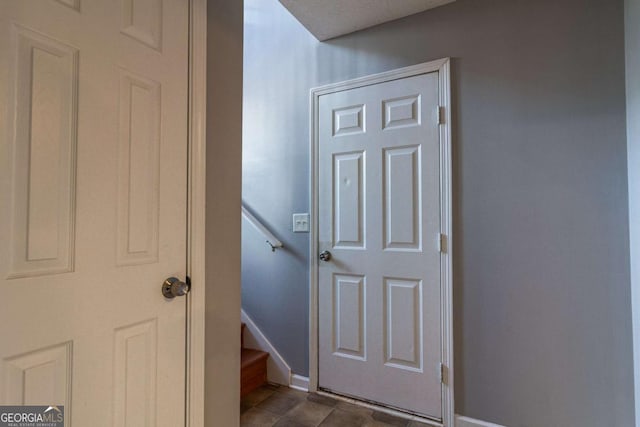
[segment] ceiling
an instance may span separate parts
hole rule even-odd
[[[456,0],[279,0],[318,40],[323,41],[386,22],[394,20],[446,4]]]

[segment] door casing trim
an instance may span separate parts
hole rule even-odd
[[[452,168],[451,145],[451,95],[450,58],[445,58],[429,62],[311,89],[310,96],[310,203],[311,221],[309,259],[310,282],[309,321],[309,392],[318,390],[318,274],[318,205],[319,187],[318,176],[319,140],[318,117],[320,96],[352,89],[438,71],[439,79],[439,103],[444,112],[440,126],[440,157],[441,233],[446,236],[445,250],[441,254],[441,276],[442,296],[441,305],[442,327],[442,350],[441,359],[445,367],[443,376],[442,399],[442,426],[454,427],[455,418],[454,403],[453,326],[452,235]]]
[[[205,235],[206,175],[206,136],[207,28],[207,0],[189,0],[189,43],[188,136],[188,181],[187,244],[187,274],[191,281],[191,290],[187,297],[186,382],[185,427],[204,427],[205,377]]]

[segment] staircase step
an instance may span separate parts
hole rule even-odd
[[[244,396],[267,382],[267,361],[269,354],[263,351],[243,348],[241,351],[241,396]]]
[[[243,369],[255,365],[256,363],[268,359],[269,353],[260,350],[250,349],[242,349],[241,354],[241,366]]]
[[[244,323],[241,323],[241,348],[243,349],[245,348],[244,343],[244,334],[246,326],[246,323],[242,322]]]

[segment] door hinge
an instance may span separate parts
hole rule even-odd
[[[437,119],[438,125],[444,124],[446,119],[445,109],[446,108],[442,106],[438,106],[437,109]]]
[[[443,253],[447,253],[447,236],[444,234],[440,233],[438,239],[438,248],[439,252]]]
[[[445,384],[447,383],[447,373],[446,366],[442,363],[440,363],[439,366],[439,371],[440,383]]]

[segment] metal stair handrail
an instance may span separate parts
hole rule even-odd
[[[261,233],[263,234],[266,239],[266,243],[270,246],[272,251],[275,252],[276,249],[279,249],[284,247],[283,243],[273,235],[265,225],[259,220],[248,210],[243,201],[241,208],[242,217],[248,221],[251,225]]]

